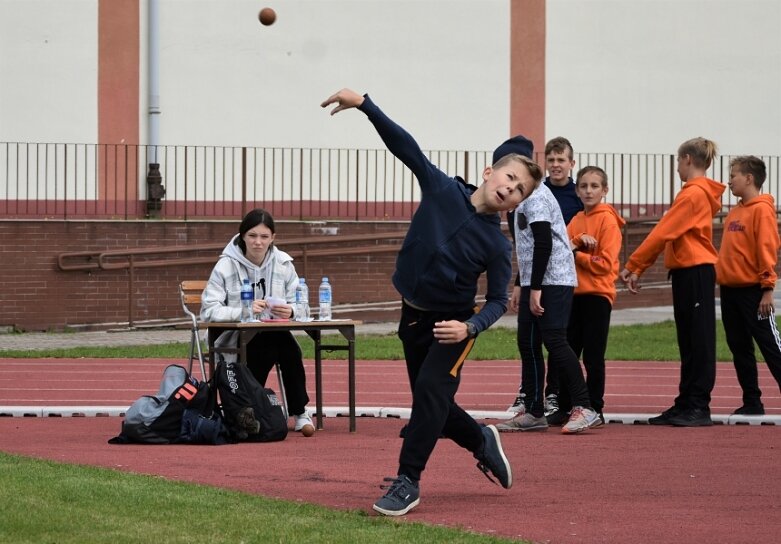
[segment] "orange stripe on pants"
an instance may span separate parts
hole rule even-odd
[[[456,377],[467,356],[470,352],[475,342],[475,338],[471,338],[467,343],[463,352],[455,364],[451,369],[449,373],[454,377]]]

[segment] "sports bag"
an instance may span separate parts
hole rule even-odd
[[[181,365],[170,365],[165,368],[160,386],[156,395],[145,395],[136,400],[128,409],[119,435],[108,441],[113,444],[142,443],[147,444],[167,444],[180,443],[203,444],[228,444],[228,433],[217,408],[214,390],[205,382],[200,382],[189,375]]]
[[[273,390],[262,386],[252,374],[247,365],[236,362],[227,362],[223,360],[218,363],[215,374],[215,383],[219,392],[225,423],[235,440],[244,441],[268,442],[285,440],[288,432],[287,421],[283,409],[277,396]]]

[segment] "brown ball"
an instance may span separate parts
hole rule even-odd
[[[310,437],[314,435],[315,431],[315,429],[313,425],[307,424],[302,427],[301,432],[302,433],[304,437]]]
[[[268,26],[274,23],[276,19],[276,12],[271,8],[268,7],[261,9],[258,16],[259,20],[264,26]]]

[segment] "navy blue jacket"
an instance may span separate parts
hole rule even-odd
[[[411,221],[409,229],[397,258],[393,282],[399,293],[412,304],[431,311],[446,312],[465,310],[474,307],[479,278],[484,271],[487,275],[486,303],[478,313],[469,319],[475,326],[477,332],[485,330],[506,312],[507,290],[511,275],[511,245],[501,230],[499,213],[478,214],[469,199],[477,188],[467,184],[461,179],[449,177],[429,161],[411,135],[391,120],[366,96],[359,109],[365,113],[390,151],[411,170],[417,179],[421,190],[421,202]]]

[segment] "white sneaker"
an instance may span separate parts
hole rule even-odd
[[[308,425],[314,428],[312,420],[309,414],[305,411],[303,414],[294,415],[295,422],[294,431],[296,432],[301,431],[304,427]]]
[[[563,426],[562,431],[563,434],[574,434],[582,432],[593,426],[595,426],[599,420],[599,414],[594,410],[578,406],[573,408],[568,422]]]

